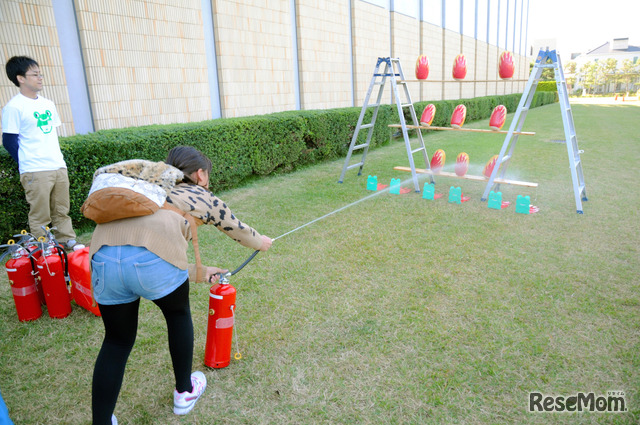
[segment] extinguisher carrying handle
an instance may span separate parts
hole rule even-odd
[[[217,275],[219,275],[221,279],[223,278],[225,279],[236,274],[237,273],[249,263],[249,262],[261,251],[257,250],[252,253],[250,257],[249,257],[237,268],[231,272],[224,273],[217,273]]]

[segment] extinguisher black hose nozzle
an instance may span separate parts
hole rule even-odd
[[[259,252],[259,250],[257,250],[249,257],[237,268],[233,271],[229,273],[229,276],[232,276],[236,274],[237,273],[249,263]]]
[[[258,254],[259,250],[257,250],[249,257],[237,268],[231,272],[224,273],[220,273],[216,274],[219,275],[221,279],[223,278],[227,278],[234,275],[240,271],[243,268]],[[212,275],[209,279],[210,283],[211,281]]]

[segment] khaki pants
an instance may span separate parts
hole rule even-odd
[[[66,167],[51,171],[29,172],[20,175],[20,180],[25,192],[26,199],[30,206],[29,217],[28,215],[30,231],[35,237],[44,236],[46,232],[41,228],[50,224],[58,229],[52,232],[58,242],[63,243],[71,239],[75,239],[76,235],[72,227],[72,223],[68,214],[70,206],[69,193],[69,181]]]

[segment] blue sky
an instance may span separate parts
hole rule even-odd
[[[620,38],[629,37],[631,45],[640,46],[640,0],[608,0],[596,2],[581,0],[529,0],[529,21],[528,44],[531,45],[534,39],[557,38],[557,51],[565,56],[571,53],[585,51],[596,47],[614,38]]]

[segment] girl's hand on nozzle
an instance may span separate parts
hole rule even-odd
[[[221,275],[227,273],[229,269],[222,269],[215,267],[207,267],[206,274],[207,281],[210,283],[214,283],[218,282]]]
[[[262,244],[259,250],[262,251],[267,251],[271,246],[273,241],[272,240],[272,239],[264,235],[262,235]]]

